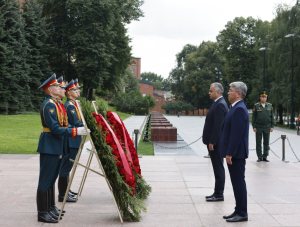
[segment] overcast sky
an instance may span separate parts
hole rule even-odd
[[[276,4],[284,3],[291,6],[295,4],[296,0],[206,0],[146,0],[142,7],[144,13],[144,17],[140,18],[140,21],[135,21],[129,25],[129,36],[132,38],[133,56],[141,58],[141,72],[153,72],[167,78],[171,70],[175,65],[175,55],[182,50],[183,46],[187,44],[199,45],[203,41],[216,41],[216,37],[220,31],[224,29],[227,22],[241,16],[246,17],[250,16],[270,21],[274,18],[274,12]]]

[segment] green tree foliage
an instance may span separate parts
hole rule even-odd
[[[0,42],[3,49],[0,50],[2,59],[1,63],[0,78],[0,114],[14,114],[19,111],[24,111],[28,103],[30,103],[29,95],[28,76],[28,66],[26,62],[27,52],[28,47],[24,33],[24,20],[20,11],[20,6],[16,0],[0,0],[0,18],[2,19],[0,24],[1,33],[0,31],[1,37]]]
[[[194,111],[195,109],[195,107],[191,104],[184,101],[179,101],[181,100],[174,102],[169,102],[163,105],[162,106],[161,108],[165,110],[166,110],[167,113],[170,113],[170,111],[181,112],[181,111],[185,111],[185,114],[188,115],[189,111]]]
[[[123,85],[125,88],[125,93],[130,93],[131,91],[138,92],[140,90],[139,86],[138,81],[132,74],[129,68],[127,68],[126,72],[125,70],[125,75],[123,79],[124,83],[124,85]]]
[[[233,21],[229,21],[225,26],[225,29],[221,31],[219,35],[217,36],[217,40],[222,51],[222,53],[226,60],[225,67],[225,71],[227,75],[227,79],[229,83],[236,81],[243,81],[248,87],[247,96],[245,100],[245,103],[249,109],[253,106],[253,102],[248,98],[252,91],[252,84],[256,74],[257,66],[258,50],[254,46],[255,42],[258,38],[256,32],[261,21],[255,19],[251,17],[246,18],[240,17],[236,17]]]
[[[37,89],[52,73],[48,66],[49,66],[47,51],[50,47],[45,43],[49,33],[46,23],[45,18],[42,18],[42,5],[37,4],[35,0],[26,0],[22,6],[23,12],[22,18],[23,17],[25,21],[25,29],[24,27],[25,37],[29,46],[26,59],[29,66],[29,73],[30,77],[28,83],[30,90],[30,94],[26,97],[31,99],[29,100],[27,110],[38,110],[44,98],[44,95],[42,91]]]
[[[192,95],[191,103],[198,109],[210,108],[212,102],[209,97],[208,93],[210,85],[214,82],[219,82],[224,83],[223,80],[219,80],[219,76],[217,79],[216,68],[220,71],[217,72],[224,72],[224,64],[225,62],[219,47],[217,43],[208,41],[210,42],[202,42],[198,48],[197,51],[187,55],[186,60],[185,68],[187,73],[184,83],[187,91],[188,89]],[[227,76],[224,74],[222,74],[222,79]]]
[[[148,114],[150,109],[154,107],[155,107],[156,103],[154,98],[150,95],[147,95],[143,97],[140,91],[132,91],[128,93],[121,93],[115,96],[112,101],[117,110],[122,112],[129,113],[133,113],[139,115],[141,115]]]
[[[141,73],[141,78],[142,80],[146,80],[150,82],[154,83],[155,87],[153,88],[156,90],[170,91],[171,89],[171,80],[168,78],[164,79],[161,75],[158,75],[152,72],[145,72]]]
[[[54,48],[51,53],[50,62],[52,67],[58,74],[65,75],[68,80],[77,76],[83,83],[83,96],[92,99],[93,89],[100,87],[111,90],[116,88],[121,82],[121,78],[124,74],[131,60],[131,48],[129,45],[130,39],[127,34],[126,24],[129,24],[132,20],[136,20],[143,15],[140,9],[143,1],[137,0],[106,0],[102,1],[88,0],[55,0],[51,1],[45,0],[40,0],[44,5],[44,14],[47,18],[53,32],[50,42]]]
[[[141,73],[141,79],[144,80],[148,80],[150,82],[154,83],[158,81],[162,82],[163,81],[163,77],[160,75],[158,75],[152,72],[145,72]]]
[[[174,94],[177,101],[178,100],[183,100],[183,99],[189,102],[191,102],[192,98],[192,96],[189,90],[188,91],[184,85],[184,81],[187,74],[186,70],[185,70],[184,66],[186,62],[186,56],[191,53],[196,52],[197,48],[196,46],[189,44],[188,44],[183,47],[183,50],[176,55],[176,62],[177,64],[175,68],[171,70],[169,77],[172,83],[171,88],[172,94]]]
[[[276,18],[272,21],[270,31],[268,42],[271,49],[266,55],[268,59],[267,63],[269,80],[270,82],[270,97],[269,101],[271,102],[281,110],[286,110],[291,108],[291,93],[292,75],[291,71],[292,57],[292,38],[284,38],[288,34],[295,34],[293,39],[294,47],[293,49],[294,53],[294,100],[293,99],[294,106],[294,110],[300,112],[300,92],[298,88],[300,84],[299,72],[300,58],[300,53],[299,49],[300,41],[299,37],[300,33],[300,26],[299,22],[300,16],[300,8],[299,4],[297,4],[291,8],[283,5],[278,5],[276,12]]]
[[[11,69],[10,70],[9,64],[11,61],[13,51],[9,50],[8,44],[6,42],[2,42],[6,39],[7,34],[6,27],[5,29],[6,19],[5,14],[4,14],[2,9],[1,8],[0,19],[0,69],[1,67],[0,76],[0,114],[6,113],[7,115],[8,111],[8,101],[5,97],[8,95],[10,95],[10,91],[7,89],[6,84],[6,79],[10,77],[10,73]],[[0,1],[1,7],[5,6],[3,2],[5,1]]]

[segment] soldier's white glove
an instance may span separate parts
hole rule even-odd
[[[90,132],[89,128],[87,133],[87,129],[86,131],[85,127],[80,127],[78,128],[77,129],[77,135],[87,135],[88,133],[89,132]]]

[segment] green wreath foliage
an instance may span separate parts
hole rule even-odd
[[[90,135],[96,149],[102,165],[113,191],[113,193],[124,220],[131,221],[140,221],[141,217],[141,212],[147,212],[146,203],[140,197],[135,195],[133,196],[130,194],[131,190],[129,186],[123,181],[122,177],[119,172],[113,155],[111,152],[111,148],[106,143],[105,137],[105,133],[100,130],[96,124],[96,121],[92,114],[94,112],[92,104],[90,101],[83,100],[81,103],[83,113],[87,126],[91,131]]]

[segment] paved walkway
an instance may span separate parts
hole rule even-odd
[[[175,116],[165,116],[177,129],[178,134],[182,137],[187,144],[188,144],[198,139],[202,134],[205,121],[205,117],[200,116],[183,116],[179,117]],[[298,149],[300,146],[300,136],[297,136],[296,131],[289,130],[275,127],[274,131],[270,134],[270,142],[272,142],[279,138],[281,135],[285,135],[288,137],[292,147],[296,155],[300,160],[300,149]],[[195,143],[190,146],[200,157],[208,154],[206,146],[202,143],[202,139]],[[276,142],[270,146],[270,147],[274,152],[281,160],[282,156],[282,141],[281,139]],[[293,162],[299,161],[294,154],[291,149],[287,140],[286,143],[286,160]],[[255,134],[252,129],[252,125],[249,128],[249,149],[256,149]],[[256,151],[252,150],[250,152],[250,157],[256,157]],[[271,151],[270,152],[270,157],[276,157]],[[170,144],[169,146],[175,146]]]
[[[246,166],[246,179],[248,191],[248,205],[249,221],[245,223],[226,223],[222,215],[231,213],[234,208],[234,199],[232,189],[226,166],[225,202],[207,203],[204,196],[213,193],[214,178],[210,160],[202,157],[207,153],[205,147],[200,142],[191,146],[199,156],[144,156],[140,161],[143,176],[154,190],[146,201],[148,205],[148,212],[142,214],[143,218],[140,223],[120,223],[112,198],[104,179],[93,173],[89,173],[82,195],[77,203],[66,204],[66,214],[57,226],[72,226],[76,227],[89,226],[136,226],[140,227],[147,226],[155,227],[174,226],[260,226],[264,227],[271,226],[300,226],[300,163],[283,163],[273,155],[270,156],[271,163],[257,163],[255,153],[251,153]],[[39,169],[39,155],[0,155],[0,226],[31,226],[55,226],[51,224],[37,223],[35,200]],[[202,134],[204,118],[194,117],[179,117],[181,118],[170,117],[170,121],[179,128],[179,133],[187,142],[191,142]],[[78,190],[84,168],[78,167],[72,187],[74,191]],[[82,155],[80,162],[85,164],[89,155]],[[97,161],[93,160],[91,167],[98,170]],[[200,134],[193,133],[192,129]],[[59,208],[61,203],[56,202]],[[250,147],[255,144],[251,142]],[[193,123],[189,123],[191,118]],[[292,143],[297,144],[292,139]],[[280,141],[277,146],[281,146]]]

